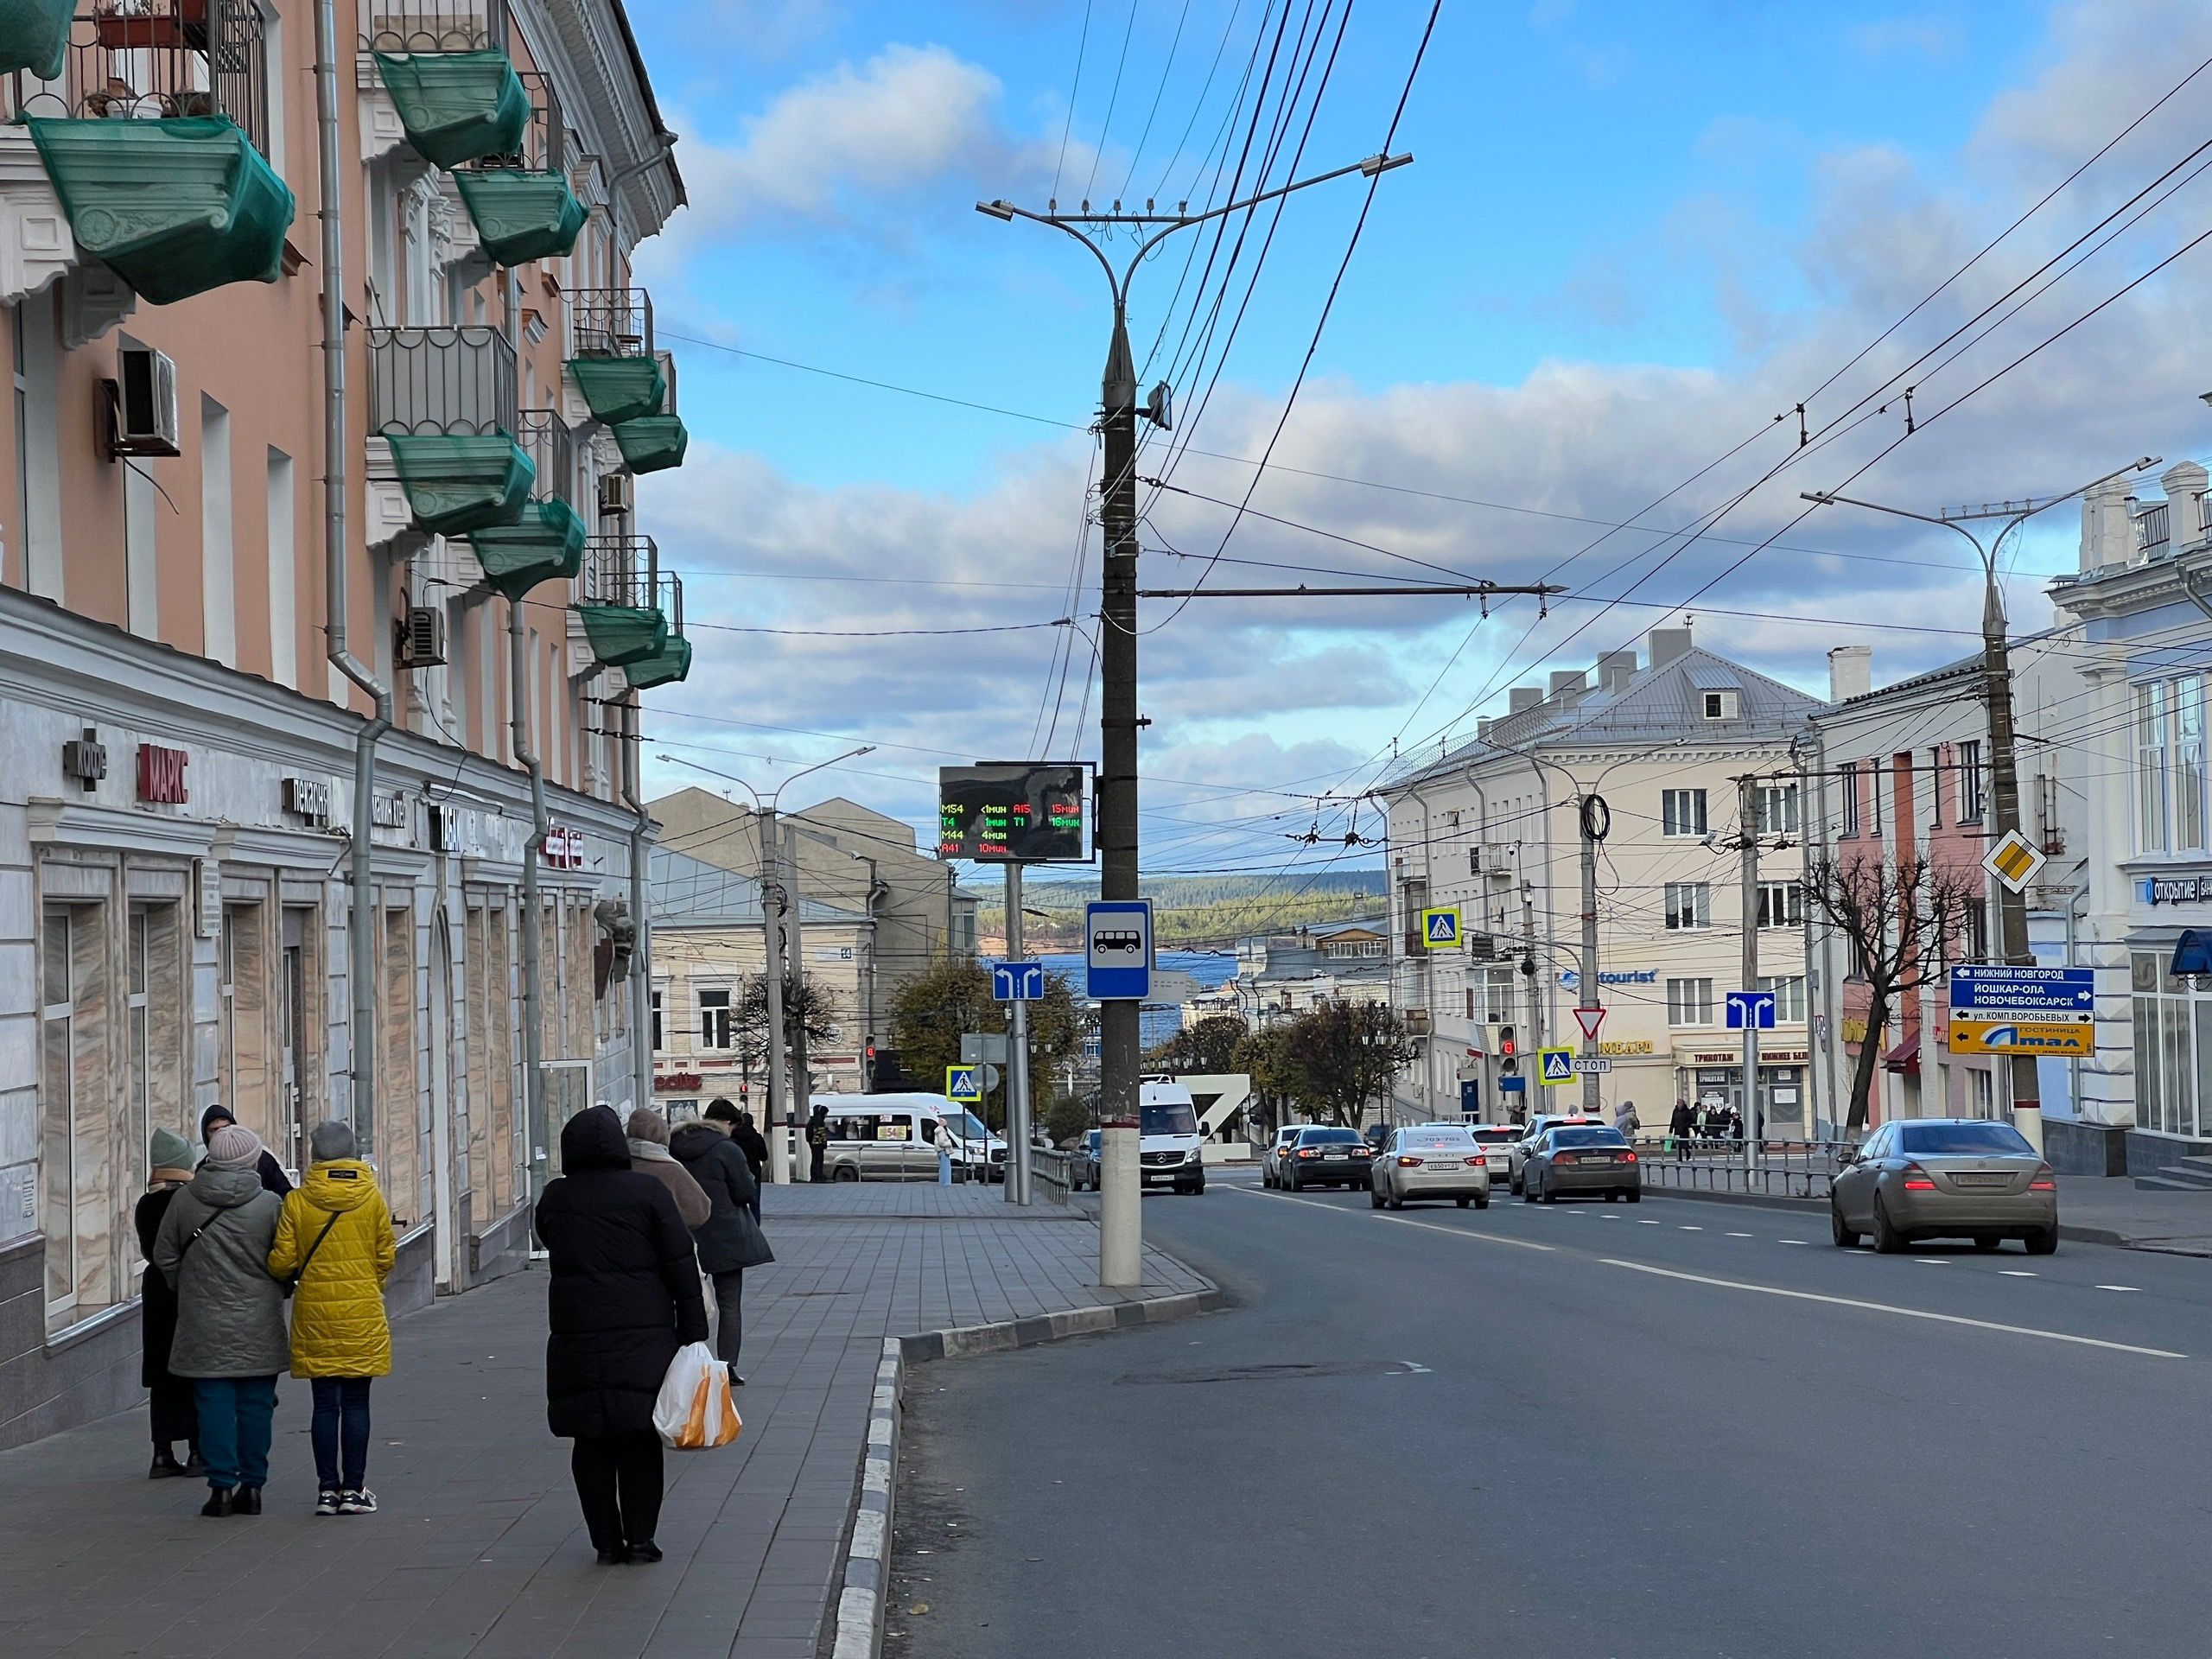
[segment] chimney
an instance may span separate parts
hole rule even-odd
[[[1678,629],[1653,629],[1648,635],[1650,666],[1657,670],[1687,655],[1693,647],[1692,628],[1685,626]]]
[[[2125,480],[2113,479],[2094,486],[2083,494],[2079,566],[2083,572],[2133,562],[2136,553],[2134,528],[2129,512],[2130,488]]]
[[[1585,673],[1580,671],[1554,671],[1549,677],[1549,696],[1567,707],[1572,708],[1587,689]]]
[[[1487,741],[1493,721],[1491,718],[1485,717],[1478,719],[1477,733],[1478,741]]]
[[[1509,694],[1509,716],[1519,715],[1536,708],[1543,700],[1543,694],[1540,689],[1533,686],[1512,687]]]
[[[1830,680],[1830,703],[1840,703],[1850,698],[1866,695],[1871,690],[1871,645],[1853,645],[1832,648],[1828,653]]]
[[[1637,672],[1639,658],[1635,649],[1602,652],[1597,665],[1601,688],[1607,692],[1617,692],[1624,689]]]
[[[2171,545],[2177,551],[2196,546],[2204,539],[2205,524],[2203,499],[2208,488],[2208,471],[2197,462],[2184,461],[2167,469],[2160,477],[2169,504],[2169,534]]]

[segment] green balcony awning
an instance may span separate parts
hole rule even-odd
[[[592,357],[569,359],[568,365],[595,418],[612,426],[657,413],[666,399],[667,382],[656,359],[649,356]]]
[[[521,522],[535,479],[535,467],[525,453],[505,434],[484,435],[385,435],[418,527],[429,533],[451,537]]]
[[[518,600],[542,582],[575,577],[580,570],[587,530],[583,521],[565,501],[556,499],[529,504],[517,524],[480,529],[470,535],[471,544],[492,587],[510,600]]]
[[[626,466],[633,474],[647,474],[681,466],[688,446],[688,433],[679,416],[657,414],[640,416],[612,427]]]
[[[223,116],[149,120],[29,118],[28,125],[79,243],[113,269],[150,303],[167,304],[238,281],[276,282],[295,204],[292,194],[236,124]]]
[[[670,637],[666,617],[660,610],[580,602],[575,607],[597,662],[603,664],[625,667],[659,655],[667,647]]]
[[[529,97],[506,54],[499,50],[402,55],[377,53],[376,60],[411,145],[434,165],[448,169],[485,156],[512,154],[519,148],[531,111]]]
[[[588,215],[563,173],[499,168],[483,170],[462,170],[453,175],[488,256],[499,265],[512,266],[537,259],[566,256],[571,250]]]
[[[28,70],[37,79],[54,81],[62,76],[76,0],[0,0],[0,73]]]
[[[663,650],[653,656],[624,665],[624,673],[631,688],[644,690],[686,679],[692,659],[693,649],[690,642],[681,634],[671,636]]]

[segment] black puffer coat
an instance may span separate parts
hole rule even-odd
[[[178,1317],[177,1294],[159,1269],[151,1265],[155,1243],[162,1220],[178,1189],[172,1185],[139,1197],[133,1213],[141,1257],[148,1262],[142,1279],[142,1385],[150,1389],[173,1380],[168,1368]]]
[[[536,1208],[536,1231],[550,1260],[547,1378],[549,1428],[557,1437],[590,1437],[652,1430],[654,1400],[679,1345],[707,1340],[709,1331],[692,1242],[665,1184],[632,1169],[622,1121],[608,1108],[596,1105],[570,1119],[561,1133],[562,1176],[548,1185]]]
[[[759,1195],[748,1160],[729,1137],[707,1123],[687,1123],[675,1131],[669,1149],[707,1194],[714,1208],[709,1220],[692,1230],[701,1269],[709,1274],[761,1265],[774,1259],[753,1213]]]

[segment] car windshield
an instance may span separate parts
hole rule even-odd
[[[982,1141],[988,1139],[988,1133],[983,1124],[971,1113],[962,1112],[957,1115],[950,1114],[944,1115],[944,1122],[948,1132],[957,1140]]]
[[[1626,1145],[1624,1139],[1616,1131],[1610,1128],[1592,1127],[1588,1128],[1561,1128],[1552,1132],[1552,1144],[1556,1147],[1572,1147],[1607,1146],[1615,1147]]]
[[[1473,1137],[1464,1131],[1441,1130],[1424,1130],[1403,1135],[1400,1141],[1401,1149],[1446,1151],[1468,1149],[1475,1146]]]
[[[1313,1128],[1303,1131],[1302,1142],[1306,1145],[1365,1145],[1364,1140],[1357,1132],[1346,1128]]]
[[[1911,1124],[1899,1126],[1900,1152],[1909,1155],[2034,1155],[2032,1147],[2018,1131],[2008,1125],[1993,1122]]]
[[[1141,1135],[1194,1135],[1198,1133],[1194,1108],[1185,1104],[1160,1104],[1141,1106]]]

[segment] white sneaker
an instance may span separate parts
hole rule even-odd
[[[336,1514],[376,1514],[378,1506],[374,1494],[365,1489],[346,1491],[340,1496]]]
[[[336,1516],[341,1512],[341,1494],[339,1491],[326,1489],[320,1492],[314,1513],[317,1516]]]

